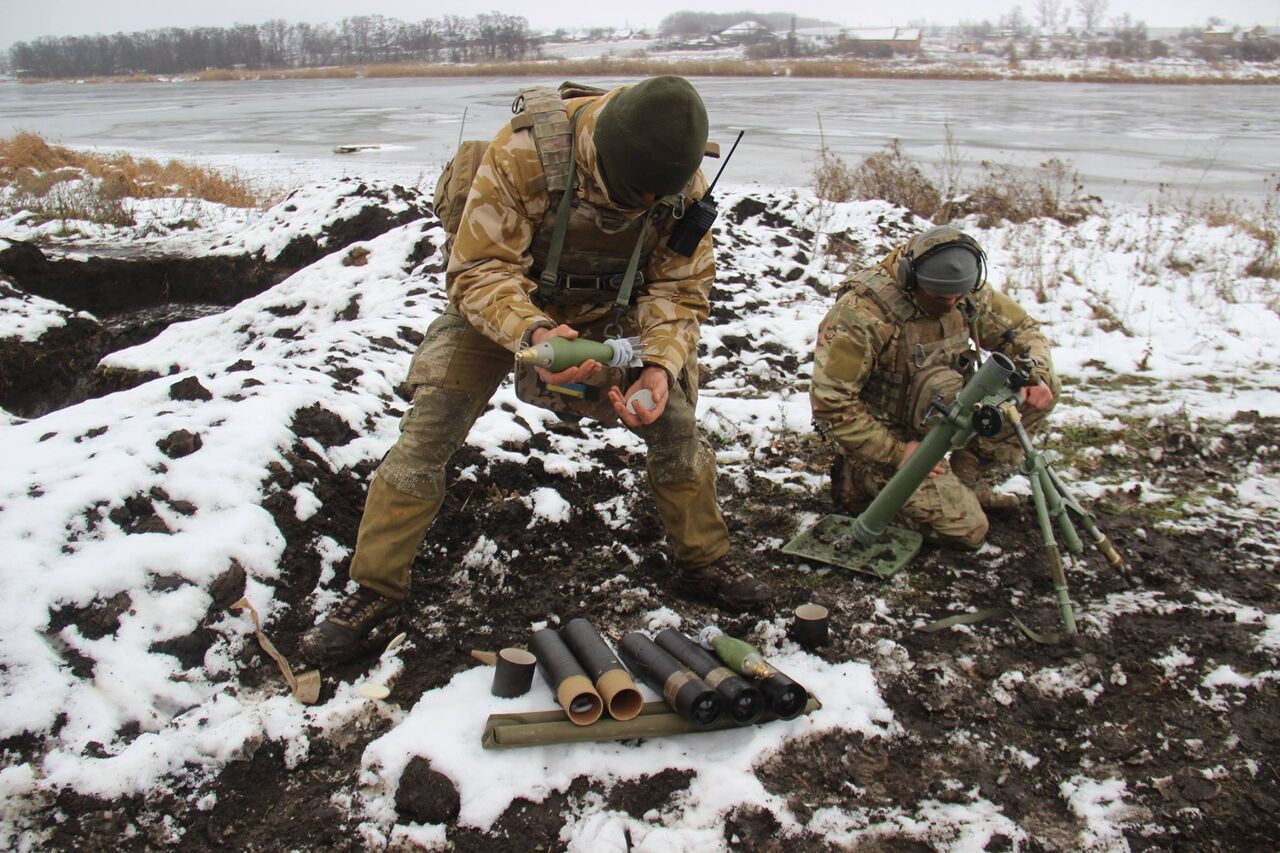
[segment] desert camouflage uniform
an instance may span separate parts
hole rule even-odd
[[[587,337],[600,338],[613,313],[612,294],[589,293],[593,303],[575,303],[572,289],[564,303],[539,299],[536,278],[551,241],[555,210],[533,134],[517,117],[496,135],[480,162],[450,254],[447,276],[449,309],[431,325],[411,364],[407,383],[414,388],[413,405],[402,420],[400,438],[382,462],[371,484],[349,574],[360,584],[396,600],[407,597],[412,559],[444,499],[444,467],[513,366],[513,355],[537,328],[568,324]],[[687,259],[664,245],[674,225],[670,206],[660,205],[650,215],[640,270],[645,274],[622,332],[641,335],[645,364],[664,367],[670,376],[670,395],[662,418],[634,431],[647,442],[649,481],[678,563],[691,568],[711,564],[729,551],[728,531],[716,500],[714,457],[695,420],[698,326],[707,318],[714,263],[710,232]],[[573,210],[559,272],[589,279],[623,272],[646,218],[644,211],[620,208],[609,198],[591,137],[603,104],[621,88],[601,97],[566,100],[569,116],[577,115],[575,143],[578,174]],[[699,198],[707,184],[699,171],[686,187],[685,196]]]
[[[922,439],[929,429],[921,423],[922,405],[940,386],[929,377],[937,378],[951,399],[961,383],[955,371],[973,358],[971,341],[1032,365],[1032,379],[1047,383],[1056,398],[1061,388],[1052,366],[1049,345],[1035,322],[1015,301],[987,286],[966,298],[957,309],[936,318],[925,313],[895,278],[900,248],[872,268],[852,274],[819,328],[810,395],[815,425],[834,443],[840,455],[832,472],[834,498],[850,512],[860,509],[875,496],[895,472],[908,442]],[[902,509],[898,521],[944,543],[974,548],[984,540],[989,524],[976,496],[944,462],[944,473],[925,481]],[[1021,451],[1009,428],[993,439],[978,439],[968,446],[979,459],[1006,466],[1021,458]],[[1047,413],[1024,408],[1024,425],[1032,432],[1042,423]]]

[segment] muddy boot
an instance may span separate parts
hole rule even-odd
[[[983,467],[978,457],[968,450],[963,449],[952,452],[949,465],[961,483],[971,490],[977,498],[980,506],[984,509],[1008,509],[1017,507],[1023,502],[1019,496],[999,493],[994,490],[989,482],[983,475]]]
[[[709,603],[724,611],[736,613],[759,610],[773,601],[773,593],[769,586],[738,567],[729,559],[723,558],[709,565],[698,567],[677,567],[675,581],[676,590],[686,596]]]
[[[307,661],[316,666],[329,666],[345,662],[385,646],[398,630],[403,607],[403,602],[385,597],[367,587],[359,587],[322,622],[305,633],[300,643],[300,652]]]

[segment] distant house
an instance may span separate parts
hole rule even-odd
[[[1242,35],[1242,40],[1246,42],[1265,42],[1269,41],[1270,37],[1267,29],[1260,24],[1250,30],[1246,31]]]
[[[1201,39],[1204,44],[1209,45],[1230,45],[1233,41],[1235,37],[1235,29],[1232,27],[1215,25],[1207,27],[1201,34]]]
[[[920,28],[864,28],[843,30],[841,34],[841,42],[856,44],[859,49],[874,55],[886,50],[895,54],[918,54],[920,50],[922,32]]]
[[[841,30],[839,26],[832,25],[830,26],[805,27],[794,29],[794,36],[798,42],[823,50],[829,49],[837,45],[841,38]],[[793,33],[788,32],[788,37]]]
[[[758,21],[752,20],[747,20],[729,27],[717,34],[722,43],[730,45],[753,44],[769,41],[775,41],[777,37],[770,28]]]

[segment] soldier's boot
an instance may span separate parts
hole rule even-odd
[[[1006,509],[1018,507],[1022,502],[1020,496],[996,492],[984,475],[983,467],[978,457],[969,450],[962,449],[952,452],[950,459],[950,467],[960,482],[972,491],[983,509]]]
[[[759,610],[772,602],[774,594],[769,586],[739,567],[728,557],[723,557],[711,564],[697,567],[677,566],[675,584],[677,591],[688,597],[706,602],[726,612],[739,613]]]
[[[303,635],[300,645],[301,655],[311,664],[317,666],[329,666],[342,663],[382,648],[390,641],[399,629],[404,603],[387,597],[361,585],[319,624],[309,630]]]

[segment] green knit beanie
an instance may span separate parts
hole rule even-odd
[[[708,121],[704,104],[692,85],[682,77],[667,75],[648,79],[627,88],[609,100],[599,115],[593,137],[602,168],[613,195],[619,198],[633,198],[637,192],[648,192],[660,197],[680,192],[700,166],[704,155],[708,133]]]

